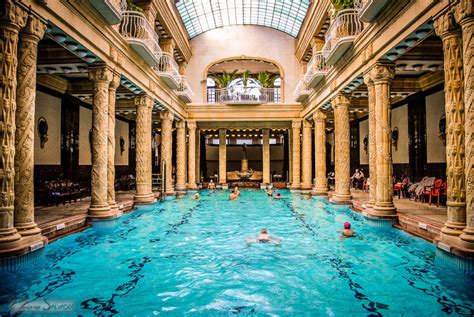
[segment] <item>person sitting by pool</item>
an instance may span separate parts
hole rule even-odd
[[[200,197],[199,193],[195,193],[194,195],[194,199],[197,200],[201,199],[200,198]]]
[[[216,186],[212,179],[211,179],[208,185],[208,189],[216,189]]]
[[[260,234],[256,236],[256,239],[254,240],[247,240],[248,245],[249,244],[254,243],[271,243],[276,245],[280,245],[281,243],[281,239],[275,236],[271,235],[270,236],[265,228],[262,228]]]
[[[269,196],[273,196],[273,190],[271,187],[269,190],[268,188],[267,195]]]
[[[344,225],[344,229],[341,231],[342,233],[345,237],[353,237],[355,233],[354,232],[351,228],[351,224],[349,222],[345,222]]]
[[[240,191],[237,186],[234,188],[234,194],[236,194],[239,198],[240,194]]]
[[[239,196],[234,192],[236,191],[232,191],[229,196],[230,201],[231,200],[234,200],[238,198]]]

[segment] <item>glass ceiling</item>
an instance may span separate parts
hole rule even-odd
[[[181,16],[190,38],[212,29],[230,25],[257,25],[270,27],[286,33],[296,38],[307,12],[311,0],[178,0],[176,4],[177,9]]]

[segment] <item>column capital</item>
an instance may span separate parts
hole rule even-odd
[[[323,112],[319,110],[317,110],[313,115],[313,119],[315,122],[320,121],[324,121],[324,123],[327,117],[327,115]]]
[[[37,41],[39,41],[43,37],[47,27],[47,23],[41,18],[35,15],[31,14],[30,14],[27,19],[26,25],[22,31],[21,30],[22,34],[27,35],[32,37]]]
[[[376,64],[371,67],[369,71],[370,77],[374,84],[381,83],[388,83],[392,81],[395,75],[395,68],[394,64],[377,62]]]
[[[438,16],[434,18],[434,25],[435,33],[442,38],[444,38],[451,35],[458,34],[460,35],[460,30],[458,26],[455,21],[453,13],[451,11],[447,11]]]
[[[302,120],[292,120],[292,129],[299,129],[301,128]]]
[[[185,121],[183,120],[179,121],[177,121],[175,125],[177,129],[184,129],[185,127]]]
[[[89,66],[88,72],[89,80],[90,80],[94,82],[105,82],[109,83],[112,79],[113,75],[113,71],[110,67],[103,63],[98,63],[96,64],[91,65],[93,66]]]
[[[174,119],[174,114],[172,112],[168,111],[165,111],[160,113],[160,119],[163,121],[171,121],[171,123]]]
[[[339,93],[331,100],[331,104],[334,109],[338,107],[349,107],[350,103],[350,99],[348,95],[343,93]]]
[[[137,108],[140,107],[145,107],[150,110],[152,109],[153,105],[153,99],[147,95],[145,94],[135,97],[135,105]]]
[[[373,87],[374,83],[371,76],[370,69],[364,73],[363,77],[364,83],[365,83],[367,87]]]
[[[109,90],[116,90],[120,85],[120,79],[121,81],[120,74],[118,72],[114,71],[112,71],[112,78],[109,86]]]
[[[304,121],[303,119],[303,128],[308,129],[312,129],[313,125],[314,124],[310,121],[305,119]]]
[[[194,120],[187,120],[186,123],[189,130],[195,130],[197,127],[196,121]]]
[[[468,22],[469,20],[473,20],[474,18],[474,4],[472,0],[460,0],[457,4],[453,9],[454,17],[457,22],[461,25]]]
[[[28,13],[22,7],[12,0],[7,0],[0,3],[0,21],[9,23],[10,24],[19,30],[25,26],[27,22],[28,17]]]

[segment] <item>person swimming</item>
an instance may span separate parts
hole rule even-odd
[[[256,239],[248,240],[247,241],[248,244],[255,243],[271,243],[276,245],[280,245],[281,243],[281,239],[275,236],[271,235],[270,236],[265,228],[262,228],[260,234],[256,236]]]
[[[268,189],[267,194],[269,196],[273,196],[273,189],[269,188],[271,189]]]
[[[273,197],[279,199],[284,198],[282,197],[280,192],[277,192],[275,197]]]
[[[349,222],[345,222],[344,225],[344,229],[341,231],[342,233],[345,237],[353,237],[355,233],[354,232],[351,228],[351,224]]]
[[[239,195],[235,193],[235,190],[231,192],[229,196],[229,200],[234,200],[238,198],[239,196]]]
[[[239,197],[240,195],[240,191],[236,185],[234,189],[234,194],[238,195],[236,196]]]
[[[197,200],[201,199],[200,198],[200,197],[199,193],[195,193],[194,195],[194,199]]]

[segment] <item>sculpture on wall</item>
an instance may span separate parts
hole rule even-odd
[[[398,145],[399,134],[398,127],[395,127],[392,131],[391,136],[392,142],[392,146],[394,146],[395,150],[396,151],[397,151]]]
[[[120,138],[120,142],[119,140],[120,150],[120,154],[122,157],[124,150],[125,152],[125,141],[123,137],[121,135]]]
[[[48,140],[48,124],[45,118],[44,117],[40,117],[38,120],[37,127],[38,133],[40,140],[40,145],[41,149],[43,149],[45,144]]]
[[[365,135],[364,139],[363,140],[363,144],[364,148],[363,148],[366,154],[368,153],[368,146],[369,142],[368,139],[368,135]]]
[[[442,142],[445,147],[446,145],[446,118],[445,114],[443,114],[440,119],[439,124],[439,131],[438,136],[439,138]]]

